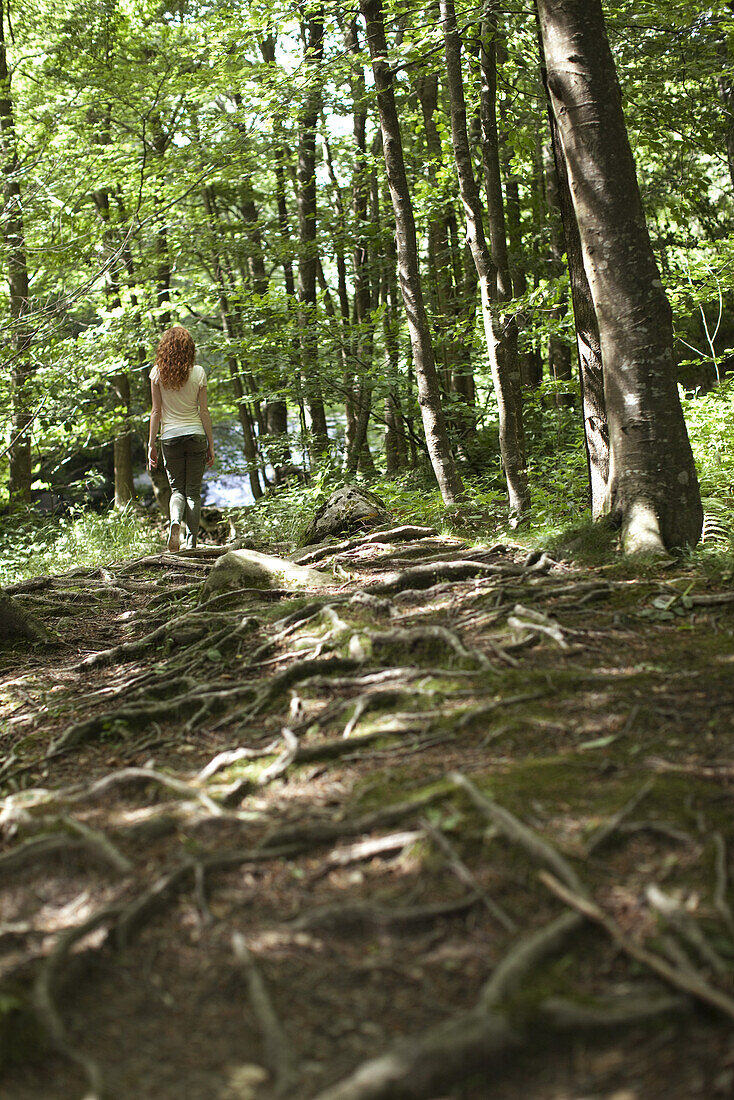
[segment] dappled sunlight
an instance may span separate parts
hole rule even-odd
[[[190,1021],[188,1002],[207,988],[206,1042],[225,1066],[259,1066],[257,1048],[234,1059],[244,1023],[257,1035],[263,1019],[251,982],[262,983],[288,1042],[299,1044],[315,998],[334,1016],[323,1035],[307,1030],[318,1063],[328,1064],[334,1043],[348,1042],[347,1068],[390,1046],[396,1034],[429,1035],[492,995],[512,1014],[577,1013],[576,1000],[593,999],[599,1012],[666,1013],[670,1001],[637,1002],[627,951],[653,949],[663,923],[711,921],[711,867],[697,823],[702,812],[714,816],[726,853],[730,829],[709,795],[729,774],[720,764],[734,698],[721,645],[730,606],[682,604],[666,581],[589,579],[549,557],[496,547],[474,551],[449,538],[401,556],[406,544],[383,535],[362,561],[358,537],[330,557],[351,579],[339,588],[270,599],[268,590],[218,595],[215,613],[202,617],[197,597],[203,557],[164,565],[177,573],[170,590],[137,578],[161,564],[137,566],[136,612],[111,646],[107,624],[125,612],[88,605],[89,627],[76,655],[60,652],[47,678],[37,667],[12,672],[5,689],[25,722],[9,729],[17,752],[6,773],[20,788],[2,799],[0,819],[7,852],[7,929],[24,946],[6,960],[9,975],[22,959],[84,956],[91,976],[77,990],[74,1009],[107,1066],[120,1063],[118,1013],[124,1010],[155,1027],[161,1044],[180,1053],[179,1041],[160,1013]],[[598,937],[592,953],[570,941],[559,959],[551,952],[515,989],[500,964],[560,918],[554,889],[567,890],[566,915],[590,893],[624,948]],[[708,740],[688,733],[705,712],[707,734],[717,729],[716,759],[708,761]],[[716,678],[720,707],[711,713],[703,674]],[[715,999],[725,987],[724,970],[705,989]],[[179,633],[166,635],[172,602]],[[565,1076],[557,1096],[575,1096]],[[604,999],[611,976],[620,995]],[[593,1095],[606,1095],[603,1072]]]

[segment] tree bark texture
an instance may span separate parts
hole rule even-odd
[[[606,510],[621,527],[624,548],[632,553],[695,544],[700,536],[702,513],[698,481],[675,382],[671,312],[649,240],[622,108],[621,95],[599,0],[538,0],[538,11],[552,107],[561,138],[586,271],[598,321],[604,370],[604,390],[610,441],[610,468]]]
[[[381,0],[360,0],[360,6],[367,28],[367,35],[377,94],[386,169],[395,219],[400,288],[407,316],[415,367],[419,402],[430,460],[445,504],[453,504],[461,497],[463,488],[450,447],[441,401],[438,377],[423,297],[419,266],[415,224],[403,153],[402,139],[393,90],[394,75],[387,59],[387,48]]]
[[[358,60],[359,44],[357,24],[351,19],[347,29],[346,48],[352,56],[350,77],[353,113],[353,139],[355,159],[352,193],[352,205],[356,237],[353,256],[354,284],[354,312],[357,329],[356,344],[356,369],[357,385],[354,394],[355,415],[352,436],[346,457],[347,473],[356,474],[367,440],[372,394],[371,362],[373,349],[373,339],[371,311],[370,258],[369,252],[370,224],[369,208],[370,184],[367,160],[366,137],[367,118],[365,80],[363,69]]]
[[[32,371],[29,356],[32,333],[27,321],[29,309],[29,284],[24,229],[20,171],[10,73],[7,63],[5,31],[5,4],[0,0],[0,156],[2,160],[2,185],[3,191],[2,236],[6,248],[11,326],[11,444],[9,453],[10,469],[9,488],[11,503],[29,502],[32,481],[31,428],[33,416],[29,391]]]
[[[297,174],[298,182],[299,261],[298,266],[298,293],[300,308],[301,356],[306,402],[311,420],[311,426],[315,455],[323,454],[328,448],[328,433],[319,373],[316,317],[317,251],[316,131],[322,103],[321,88],[318,75],[313,73],[300,119]],[[322,61],[324,38],[324,7],[319,7],[309,17],[305,27],[306,35],[305,61],[307,66],[313,69]]]
[[[576,335],[585,447],[589,480],[592,517],[597,520],[604,514],[609,470],[609,437],[604,396],[604,376],[598,325],[593,302],[583,262],[583,254],[571,196],[565,162],[557,126],[549,102],[549,119],[552,146],[558,184],[558,199],[564,235]]]
[[[548,222],[550,250],[550,273],[556,279],[562,274],[564,245],[559,190],[560,186],[551,142],[543,144],[543,161],[546,207]],[[556,394],[556,404],[560,407],[574,407],[574,394],[571,384],[572,374],[571,349],[567,341],[555,332],[549,338],[548,362],[550,375],[557,382],[567,382],[564,390]],[[562,322],[568,311],[567,297],[564,291],[562,299],[552,310],[552,315],[556,321]]]
[[[497,3],[493,0],[485,0],[482,14],[480,52],[481,83],[480,88],[480,112],[483,173],[485,186],[491,257],[494,270],[496,300],[500,309],[512,302],[513,292],[507,245],[507,231],[501,177],[500,146],[497,119]],[[499,354],[498,371],[503,377],[503,388],[511,394],[511,402],[506,413],[513,418],[511,434],[521,451],[521,462],[523,471],[525,467],[525,445],[522,415],[521,377],[518,353],[518,331],[516,313],[509,308],[504,323],[499,322],[501,333],[498,349]],[[523,507],[529,507],[529,499],[526,475],[522,472],[515,490],[526,495],[526,503]]]
[[[452,140],[460,191],[466,214],[467,235],[479,279],[484,330],[499,414],[500,449],[506,477],[511,515],[518,517],[528,511],[530,503],[518,386],[507,368],[505,349],[501,347],[500,327],[496,313],[496,274],[485,236],[481,200],[473,169],[466,124],[466,112],[461,65],[461,42],[458,32],[453,0],[440,0],[444,34],[447,85],[450,102]]]

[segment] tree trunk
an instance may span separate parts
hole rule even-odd
[[[117,399],[118,406],[122,411],[122,423],[116,430],[114,440],[114,481],[115,507],[122,508],[134,499],[135,491],[132,458],[132,432],[130,428],[130,408],[131,402],[130,379],[128,372],[121,372],[111,378],[112,389]]]
[[[340,187],[334,169],[328,140],[325,136],[323,143],[326,165],[332,186],[337,229],[334,242],[337,276],[337,289],[340,309],[338,332],[339,357],[341,365],[345,419],[345,450],[347,454],[352,450],[356,420],[355,411],[354,377],[355,371],[351,317],[352,313],[348,292],[347,271],[344,250],[345,241],[347,237],[346,216]],[[319,259],[318,274],[325,299],[329,301],[332,319],[337,319],[322,266]]]
[[[347,49],[352,56],[351,73],[351,85],[353,105],[353,136],[355,160],[352,194],[352,205],[356,240],[353,255],[354,285],[354,308],[356,327],[356,360],[355,364],[357,381],[353,438],[346,456],[346,469],[349,474],[356,474],[360,462],[364,460],[372,397],[371,363],[373,348],[371,310],[370,263],[369,245],[371,228],[369,213],[370,182],[367,162],[366,133],[367,115],[364,71],[358,61],[359,43],[357,24],[350,20],[347,35]],[[372,463],[371,455],[366,465]]]
[[[315,456],[322,455],[328,448],[328,433],[319,372],[316,316],[317,252],[316,133],[317,124],[321,109],[321,87],[319,75],[314,70],[301,117],[298,152],[298,211],[299,233],[298,294],[300,306],[299,320],[301,344],[301,355],[306,401],[310,416]],[[305,27],[306,34],[305,65],[314,69],[323,59],[324,27],[324,7],[318,7],[309,17]]]
[[[248,477],[254,501],[264,496],[258,473],[259,459],[252,417],[247,404],[238,361],[231,350],[226,356],[235,395],[237,411],[243,433],[243,449],[248,469]],[[201,193],[206,214],[212,231],[212,259],[217,287],[219,310],[225,337],[233,345],[237,335],[228,297],[228,287],[217,243],[218,237],[218,220],[213,194],[210,188],[205,187]]]
[[[132,454],[132,432],[130,424],[131,401],[130,377],[128,371],[123,371],[110,378],[112,391],[115,397],[116,414],[120,421],[115,427],[113,450],[114,456],[114,500],[116,508],[122,508],[134,498],[135,493]],[[115,245],[110,219],[109,193],[105,189],[93,192],[94,202],[102,222],[104,239],[111,254],[115,255]],[[109,305],[114,309],[121,310],[120,276],[124,268],[122,260],[118,259],[111,263],[106,276],[106,293]],[[100,144],[109,144],[109,133],[106,129],[98,138]]]
[[[563,260],[564,246],[560,205],[559,182],[551,142],[543,144],[543,170],[545,187],[546,213],[548,217],[551,261],[551,274],[557,279],[563,271]],[[571,350],[567,341],[554,332],[549,339],[549,371],[555,381],[566,383],[562,392],[556,392],[556,404],[560,407],[574,407],[574,395],[571,383],[572,377]],[[552,317],[560,324],[567,315],[567,298],[564,292],[561,302],[552,309]]]
[[[530,502],[527,476],[519,392],[505,348],[501,348],[500,326],[496,315],[496,273],[486,242],[480,197],[473,170],[467,132],[466,113],[461,66],[461,44],[457,28],[453,0],[440,0],[444,34],[447,86],[450,99],[452,140],[461,196],[466,212],[467,234],[479,280],[485,336],[499,413],[500,448],[507,483],[510,512],[513,517],[520,517],[529,510]]]
[[[375,82],[383,141],[383,150],[395,219],[400,285],[408,322],[415,366],[419,401],[428,450],[434,472],[445,504],[453,504],[461,497],[463,488],[450,448],[440,396],[438,377],[423,298],[419,267],[415,223],[405,167],[400,129],[393,89],[394,75],[387,59],[387,48],[381,0],[360,0],[360,6],[367,28],[367,35]]]
[[[548,113],[552,148],[558,184],[558,202],[561,215],[569,274],[576,335],[585,448],[586,452],[592,517],[597,520],[604,514],[609,468],[609,437],[604,397],[604,378],[598,325],[592,297],[583,262],[583,254],[569,186],[562,146],[549,100]],[[541,59],[543,82],[547,92],[547,75],[541,47]]]
[[[10,469],[9,488],[11,503],[29,502],[32,481],[31,426],[33,419],[29,390],[32,371],[28,355],[32,337],[26,318],[29,311],[29,283],[25,243],[20,172],[10,74],[7,63],[4,2],[0,0],[0,155],[2,162],[3,207],[2,216],[2,235],[6,250],[11,324],[11,443],[9,451]]]
[[[617,76],[607,37],[600,0],[537,0],[552,108],[561,138],[587,275],[598,321],[604,369],[604,389],[610,440],[610,472],[606,506],[613,520],[621,525],[625,550],[659,552],[666,548],[696,544],[701,533],[702,513],[697,477],[676,386],[671,312],[649,240],[624,119]]]

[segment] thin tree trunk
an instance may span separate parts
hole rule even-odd
[[[518,383],[508,369],[506,349],[497,355],[501,342],[500,329],[495,313],[496,278],[495,269],[486,243],[480,197],[473,170],[467,132],[466,113],[461,66],[461,44],[457,28],[453,0],[440,0],[444,34],[447,85],[450,99],[452,140],[460,190],[466,213],[467,235],[479,279],[485,336],[498,406],[501,455],[505,471],[511,516],[518,518],[528,511],[530,504]]]
[[[276,201],[283,257],[282,264],[285,289],[290,302],[295,299],[295,285],[290,250],[291,233],[286,194],[286,157],[287,153],[282,136],[282,122],[277,116],[274,120],[274,165]],[[293,361],[294,387],[304,439],[305,411],[304,413],[302,377],[300,357],[300,340],[293,338]],[[269,36],[259,43],[264,62],[275,65],[275,36]],[[282,450],[282,466],[275,465],[276,481],[284,479],[291,462],[291,454],[286,442]],[[284,408],[276,411],[276,423],[285,424],[283,431],[287,434],[288,427],[286,402],[282,402]]]
[[[346,216],[340,187],[334,169],[328,140],[325,136],[323,144],[327,169],[332,185],[337,226],[334,243],[334,248],[337,272],[337,289],[340,309],[339,346],[339,356],[341,364],[345,415],[345,448],[347,456],[352,449],[356,422],[354,383],[355,367],[351,318],[352,312],[348,293],[347,272],[344,250],[344,246],[347,235]],[[322,266],[319,260],[318,270],[323,289],[327,286]]]
[[[134,498],[135,493],[132,456],[132,432],[130,424],[131,400],[130,375],[128,371],[121,371],[110,379],[112,391],[115,396],[120,423],[116,425],[113,445],[114,465],[114,502],[116,508],[122,508]],[[109,193],[105,190],[95,191],[93,198],[103,226],[103,234],[111,253],[115,247],[110,219]],[[107,272],[106,291],[109,304],[115,309],[121,309],[120,278],[122,264],[120,260]],[[101,144],[109,144],[109,134],[107,130],[98,138]]]
[[[238,360],[231,350],[226,356],[235,395],[237,411],[243,433],[243,449],[248,469],[248,477],[254,500],[264,496],[258,473],[259,459],[252,418],[245,395]],[[218,303],[224,334],[229,343],[234,345],[237,335],[228,297],[227,281],[217,245],[219,228],[217,214],[211,189],[206,186],[202,192],[203,203],[212,234],[211,253],[217,287]]]
[[[549,236],[551,260],[551,274],[558,279],[563,270],[563,259],[564,247],[560,206],[559,183],[551,143],[543,143],[543,161],[546,207],[549,226]],[[571,384],[572,375],[571,350],[567,341],[554,332],[549,338],[549,371],[555,381],[565,383],[564,392],[556,392],[556,404],[560,407],[572,407],[574,403],[574,396]],[[559,323],[563,321],[567,314],[567,300],[564,292],[563,298],[559,304],[553,307],[552,316]]]
[[[371,363],[373,344],[371,309],[369,238],[369,178],[367,162],[366,135],[367,114],[364,72],[357,59],[359,44],[357,24],[350,20],[347,33],[347,49],[352,54],[351,83],[353,106],[353,139],[355,150],[355,161],[352,205],[356,237],[353,256],[354,282],[354,307],[356,327],[356,371],[357,381],[355,418],[353,436],[346,457],[346,469],[349,474],[356,474],[359,465],[364,459],[372,396]],[[367,464],[372,464],[371,455]]]
[[[156,185],[153,197],[157,225],[155,237],[157,316],[158,321],[162,329],[167,329],[171,326],[172,317],[170,305],[171,299],[171,265],[168,238],[168,226],[164,214],[161,210],[161,197]],[[155,114],[152,120],[153,148],[157,158],[158,167],[162,167],[168,141],[159,116]]]
[[[610,439],[610,471],[606,506],[613,520],[621,525],[623,544],[627,552],[656,551],[682,545],[694,545],[700,537],[702,514],[698,481],[676,386],[671,312],[649,240],[621,104],[621,95],[599,0],[537,0],[551,102],[561,138],[587,274],[598,321],[604,368],[604,389]]]
[[[387,48],[381,0],[360,0],[360,6],[367,28],[367,35],[377,94],[385,161],[395,218],[400,284],[408,322],[415,366],[419,401],[428,450],[434,472],[445,504],[453,504],[461,497],[463,488],[451,451],[441,402],[438,378],[421,286],[415,225],[403,154],[402,141],[393,88],[394,75],[387,59]]]
[[[10,315],[12,324],[10,345],[12,350],[10,378],[11,386],[11,430],[9,491],[11,503],[27,503],[30,499],[32,478],[31,429],[33,415],[29,391],[32,372],[29,356],[32,335],[27,319],[29,311],[29,284],[24,229],[20,170],[10,72],[7,63],[5,32],[5,3],[0,0],[0,155],[2,159],[2,180],[4,207],[2,213],[2,235],[6,249]]]
[[[299,232],[298,293],[300,308],[301,359],[315,455],[322,455],[328,448],[328,433],[319,372],[316,316],[317,248],[316,137],[317,122],[321,111],[321,87],[317,73],[313,71],[300,121],[298,156],[298,210]],[[324,11],[321,5],[309,15],[305,28],[306,36],[305,58],[306,66],[315,69],[323,59],[324,27]]]

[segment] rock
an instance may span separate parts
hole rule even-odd
[[[303,536],[302,545],[310,545],[324,541],[333,536],[362,528],[367,529],[388,521],[392,518],[384,503],[378,496],[359,486],[351,484],[342,487],[335,491],[317,512],[311,524]]]
[[[220,591],[247,587],[266,588],[285,588],[318,587],[333,583],[333,578],[327,573],[297,565],[287,560],[248,549],[238,549],[227,553],[219,558],[202,587],[201,600],[205,599]]]

